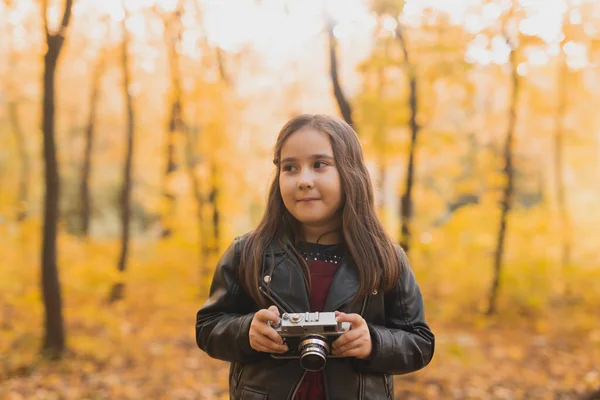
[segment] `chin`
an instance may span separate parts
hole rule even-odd
[[[320,216],[316,216],[313,214],[309,214],[305,212],[301,212],[303,213],[298,213],[292,214],[296,220],[303,224],[313,224],[318,221],[321,220]]]
[[[320,220],[318,219],[299,219],[300,223],[304,224],[305,225],[318,225]]]
[[[300,215],[296,216],[296,218],[300,223],[310,225],[322,225],[324,220],[325,221],[329,221],[330,218],[326,217],[328,216],[317,215],[311,214],[313,215]]]

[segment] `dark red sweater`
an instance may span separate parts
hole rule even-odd
[[[311,291],[310,296],[311,312],[322,312],[325,304],[330,285],[338,265],[337,263],[318,260],[309,260],[309,266],[311,277]],[[325,399],[325,394],[323,380],[323,370],[314,372],[308,371],[299,387],[293,400],[318,400]]]

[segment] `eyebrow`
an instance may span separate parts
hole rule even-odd
[[[308,158],[317,159],[325,159],[334,160],[334,157],[326,154],[315,154],[311,156]],[[297,161],[297,158],[293,157],[285,157],[281,162],[283,163],[288,162],[292,162]]]

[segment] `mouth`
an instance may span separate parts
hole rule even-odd
[[[298,199],[297,202],[302,203],[308,203],[313,202],[321,199],[317,198],[311,197],[309,199],[308,197],[306,198]]]

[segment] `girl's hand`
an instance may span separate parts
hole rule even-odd
[[[277,323],[279,319],[279,311],[276,306],[272,305],[267,309],[262,309],[256,312],[251,322],[249,333],[249,339],[250,345],[255,351],[274,353],[284,353],[288,351],[288,347],[284,344],[282,339],[280,336],[267,322]]]
[[[344,357],[348,357],[352,356],[361,359],[367,358],[371,354],[372,348],[372,343],[370,333],[366,321],[358,314],[353,313],[348,314],[337,311],[335,313],[337,322],[350,322],[351,326],[350,330],[344,333],[336,340],[332,343],[332,353],[337,356]]]

